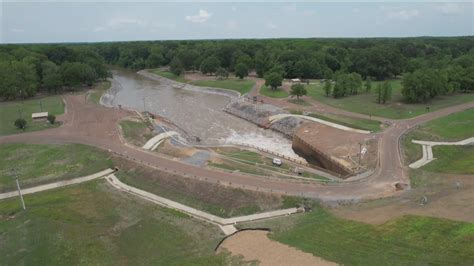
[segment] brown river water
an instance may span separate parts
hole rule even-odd
[[[120,105],[124,108],[150,112],[157,115],[167,118],[192,137],[200,137],[202,144],[215,145],[231,144],[237,142],[253,145],[296,158],[300,158],[292,151],[291,142],[282,135],[274,131],[262,129],[251,123],[222,111],[227,104],[238,96],[231,92],[217,92],[200,87],[180,83],[154,75],[149,74],[146,76],[122,69],[114,69],[111,89],[102,97],[101,103],[107,106],[117,107]]]

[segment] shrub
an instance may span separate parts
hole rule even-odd
[[[21,129],[25,130],[27,123],[27,121],[26,120],[22,118],[17,118],[19,119],[16,119],[14,123],[15,127],[19,128],[17,129]]]
[[[51,124],[54,124],[56,119],[56,116],[54,115],[49,114],[47,117],[47,121]]]

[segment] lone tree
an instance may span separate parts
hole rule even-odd
[[[54,124],[56,119],[56,116],[51,114],[50,113],[47,117],[47,121],[51,124]]]
[[[331,94],[332,89],[332,85],[330,80],[326,80],[323,88],[327,97],[328,96]]]
[[[379,85],[378,83],[376,89],[377,99],[377,103],[380,104],[382,103],[382,97],[383,91],[382,86],[379,82]]]
[[[283,78],[281,74],[279,73],[274,72],[267,74],[265,77],[265,84],[266,86],[270,86],[272,90],[276,90],[278,87],[282,85]]]
[[[184,70],[184,68],[182,62],[176,57],[174,58],[173,58],[170,64],[170,71],[174,74],[178,76],[181,75]]]
[[[215,73],[220,66],[220,62],[218,58],[214,56],[212,56],[203,60],[200,66],[200,69],[202,73],[206,74],[210,74]]]
[[[219,67],[216,72],[217,79],[222,80],[227,79],[229,75],[229,73],[225,68]]]
[[[382,87],[382,103],[384,104],[389,100],[391,99],[392,92],[392,88],[389,82],[387,81],[385,81]]]
[[[371,79],[368,77],[367,76],[365,83],[365,89],[366,93],[370,92],[372,87]]]
[[[248,76],[248,68],[246,64],[242,63],[238,63],[235,67],[235,75],[241,79],[242,79],[247,76]]]
[[[377,98],[377,103],[381,104],[385,104],[387,101],[391,99],[392,92],[392,88],[389,82],[387,81],[386,81],[382,84],[378,84],[376,88]]]
[[[303,96],[307,94],[307,91],[305,87],[301,84],[295,84],[291,86],[290,94],[293,98],[295,95],[298,101],[299,97]]]
[[[26,128],[27,122],[26,120],[22,118],[17,118],[19,119],[16,119],[14,123],[15,127],[17,127],[19,129],[25,130]]]

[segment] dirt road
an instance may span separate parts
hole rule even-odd
[[[120,138],[117,125],[119,120],[132,114],[131,112],[103,107],[86,102],[84,95],[65,95],[67,113],[57,118],[63,122],[63,126],[48,130],[32,132],[0,137],[0,143],[78,143],[98,147],[137,162],[166,171],[183,175],[185,177],[251,190],[317,198],[327,201],[354,200],[384,197],[400,193],[395,190],[394,184],[398,182],[409,183],[406,170],[402,163],[398,145],[400,137],[407,129],[430,120],[469,108],[474,108],[474,102],[464,104],[440,110],[408,120],[399,120],[381,134],[380,149],[380,164],[375,173],[363,182],[341,184],[328,186],[316,183],[310,183],[297,180],[282,179],[267,177],[259,177],[234,173],[227,173],[198,167],[161,157],[155,153],[124,145]]]

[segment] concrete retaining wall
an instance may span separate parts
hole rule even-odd
[[[292,147],[296,154],[306,159],[308,163],[323,167],[323,168],[335,173],[339,174],[342,178],[346,178],[349,176],[355,174],[351,170],[336,161],[332,159],[327,155],[320,151],[315,147],[309,144],[305,141],[296,135],[293,138],[293,142]]]

